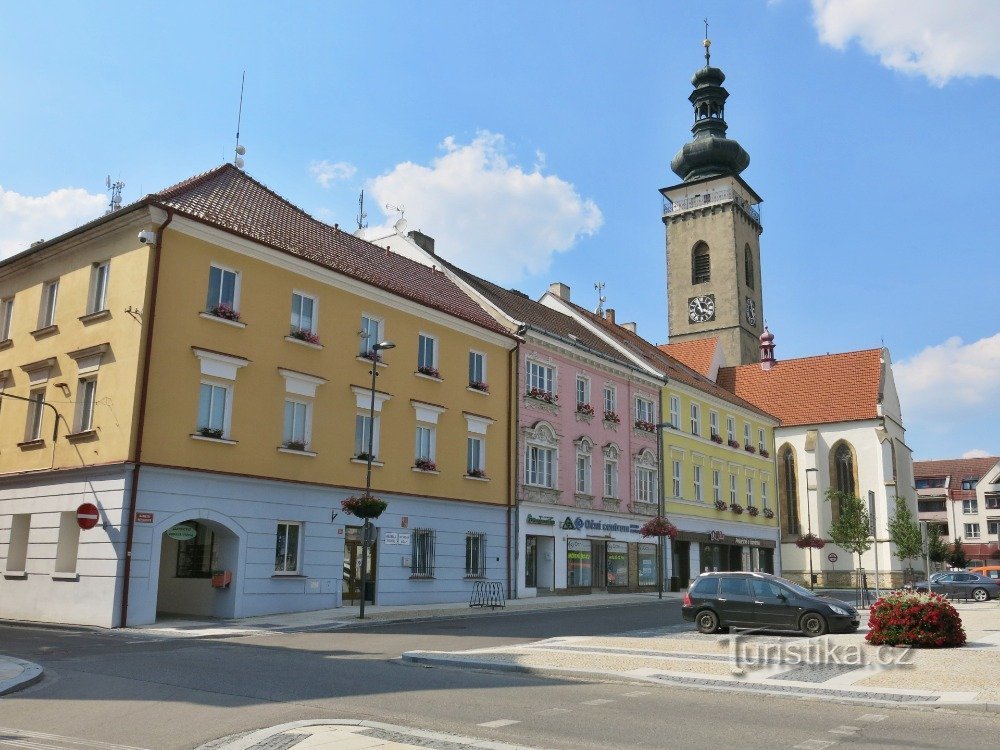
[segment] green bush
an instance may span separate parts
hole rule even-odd
[[[870,629],[866,637],[867,642],[873,645],[905,645],[929,648],[943,648],[960,646],[966,643],[966,635],[959,614],[948,600],[938,594],[903,591],[895,591],[876,601],[871,610],[869,622]]]

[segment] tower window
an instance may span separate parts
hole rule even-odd
[[[755,282],[754,265],[752,253],[750,246],[747,244],[745,247],[745,277],[746,285],[751,289],[755,289]]]
[[[695,247],[692,257],[692,284],[696,284],[709,282],[711,277],[711,270],[710,255],[708,246],[702,243]]]

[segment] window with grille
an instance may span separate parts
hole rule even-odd
[[[465,576],[468,578],[478,578],[485,577],[486,563],[486,535],[482,533],[470,533],[466,535],[465,546]]]
[[[415,529],[412,534],[411,545],[411,577],[434,577],[435,554],[434,531],[430,529]]]

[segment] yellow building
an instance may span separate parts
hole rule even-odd
[[[152,622],[158,612],[232,616],[325,608],[360,598],[359,520],[341,510],[341,500],[365,493],[371,441],[371,489],[389,508],[378,518],[368,597],[382,604],[466,600],[475,579],[507,580],[510,488],[510,376],[516,340],[441,273],[315,220],[239,170],[226,164],[0,263],[0,322],[8,321],[0,349],[3,398],[0,425],[0,617],[110,625]],[[88,501],[99,507],[100,525],[82,532],[76,522],[77,507]]]

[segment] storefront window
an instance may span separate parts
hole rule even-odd
[[[628,542],[607,542],[606,551],[607,587],[628,587]]]
[[[592,555],[591,544],[590,540],[568,539],[567,544],[567,587],[592,587]]]
[[[638,546],[638,582],[639,586],[655,586],[657,582],[656,574],[657,566],[657,546],[653,544],[640,543]]]
[[[537,538],[534,536],[526,536],[525,543],[525,586],[533,589],[536,585],[537,559]]]

